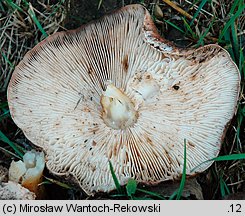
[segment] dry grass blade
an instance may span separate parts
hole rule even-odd
[[[47,37],[48,35],[44,29],[43,28],[35,14],[35,13],[31,4],[32,3],[29,3],[29,7],[28,12],[30,16],[33,20],[37,26],[38,28],[42,33],[44,37]]]
[[[64,2],[62,1],[56,1],[55,5],[50,5],[50,1],[45,0],[40,3],[39,2],[35,3],[35,7],[30,3],[26,1],[22,0],[8,0],[0,4],[3,8],[1,12],[0,25],[0,63],[1,67],[0,78],[0,92],[5,92],[10,78],[14,68],[18,62],[22,59],[25,53],[41,40],[50,34],[56,32],[60,28],[60,24],[64,21],[65,17]]]
[[[13,142],[8,139],[10,138],[6,137],[0,130],[0,140],[6,143],[16,152],[19,157],[23,157],[23,153],[19,150]]]
[[[163,0],[163,2],[167,4],[173,8],[181,14],[191,20],[193,19],[193,16],[192,16],[184,10],[178,6],[173,2],[169,0]]]
[[[205,11],[202,7],[200,10],[201,15],[202,14],[205,14],[210,16],[213,17],[214,15],[206,10]],[[194,9],[197,10],[198,10],[199,7],[193,3],[187,0],[184,1],[191,5],[193,5]]]

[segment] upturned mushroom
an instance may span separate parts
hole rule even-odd
[[[239,92],[240,78],[238,69],[226,50],[215,44],[193,49],[179,49],[165,39],[160,37],[148,11],[140,5],[129,5],[92,23],[83,26],[78,29],[53,34],[29,51],[15,69],[8,87],[8,100],[10,110],[13,120],[31,142],[45,151],[47,168],[53,173],[59,175],[70,175],[74,177],[85,192],[89,194],[99,191],[108,192],[115,188],[108,164],[110,160],[121,185],[126,184],[129,178],[133,178],[140,182],[148,184],[155,184],[162,181],[181,178],[184,160],[184,139],[186,139],[187,157],[186,173],[190,176],[204,171],[212,164],[212,160],[199,166],[203,162],[213,158],[218,155],[228,126],[236,110]],[[198,165],[196,170],[191,170]]]

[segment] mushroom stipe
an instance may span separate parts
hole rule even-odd
[[[124,185],[131,178],[146,184],[156,184],[162,181],[177,179],[181,177],[184,160],[184,139],[186,139],[186,174],[190,176],[205,170],[211,165],[211,161],[198,167],[195,173],[190,171],[195,167],[219,154],[221,144],[230,121],[236,111],[239,92],[240,78],[238,68],[224,49],[217,45],[209,45],[195,49],[181,49],[176,47],[170,42],[160,37],[148,11],[140,5],[129,5],[92,23],[71,31],[55,33],[37,45],[29,51],[15,69],[8,87],[8,99],[10,112],[14,121],[31,142],[45,151],[47,168],[53,173],[59,175],[72,175],[87,194],[92,194],[99,191],[109,192],[115,188],[109,167],[110,160],[120,184]]]

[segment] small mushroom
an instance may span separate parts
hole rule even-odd
[[[39,184],[41,184],[44,167],[45,166],[44,153],[42,152],[37,152],[33,150],[34,151],[29,151],[25,153],[23,157],[23,161],[20,160],[16,162],[12,160],[9,170],[9,180],[14,182],[19,183],[24,187],[35,193],[38,197],[40,193],[41,195]]]
[[[204,171],[211,165],[212,161],[199,165],[204,162],[218,155],[228,125],[236,110],[239,92],[240,78],[238,69],[226,50],[217,45],[209,45],[195,49],[179,49],[159,35],[148,11],[140,5],[131,5],[123,8],[94,22],[75,30],[53,34],[30,50],[15,69],[8,87],[8,99],[10,111],[14,121],[23,131],[26,137],[36,145],[43,148],[46,154],[47,168],[53,173],[59,175],[72,175],[77,180],[84,191],[89,194],[98,191],[108,192],[115,188],[108,164],[110,160],[121,184],[126,184],[129,178],[133,178],[140,182],[148,184],[155,184],[162,181],[181,178],[184,160],[184,142],[186,138],[187,158],[186,172],[189,176]]]

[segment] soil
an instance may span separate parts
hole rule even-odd
[[[105,14],[117,9],[123,6],[122,0],[102,0],[102,4],[98,10],[98,6],[99,0],[89,0],[91,1],[83,0],[72,0],[67,2],[66,6],[67,10],[67,17],[64,23],[64,27],[68,29],[74,29],[79,27],[82,25],[99,18]],[[124,5],[131,4],[139,2],[140,1],[124,1]]]

